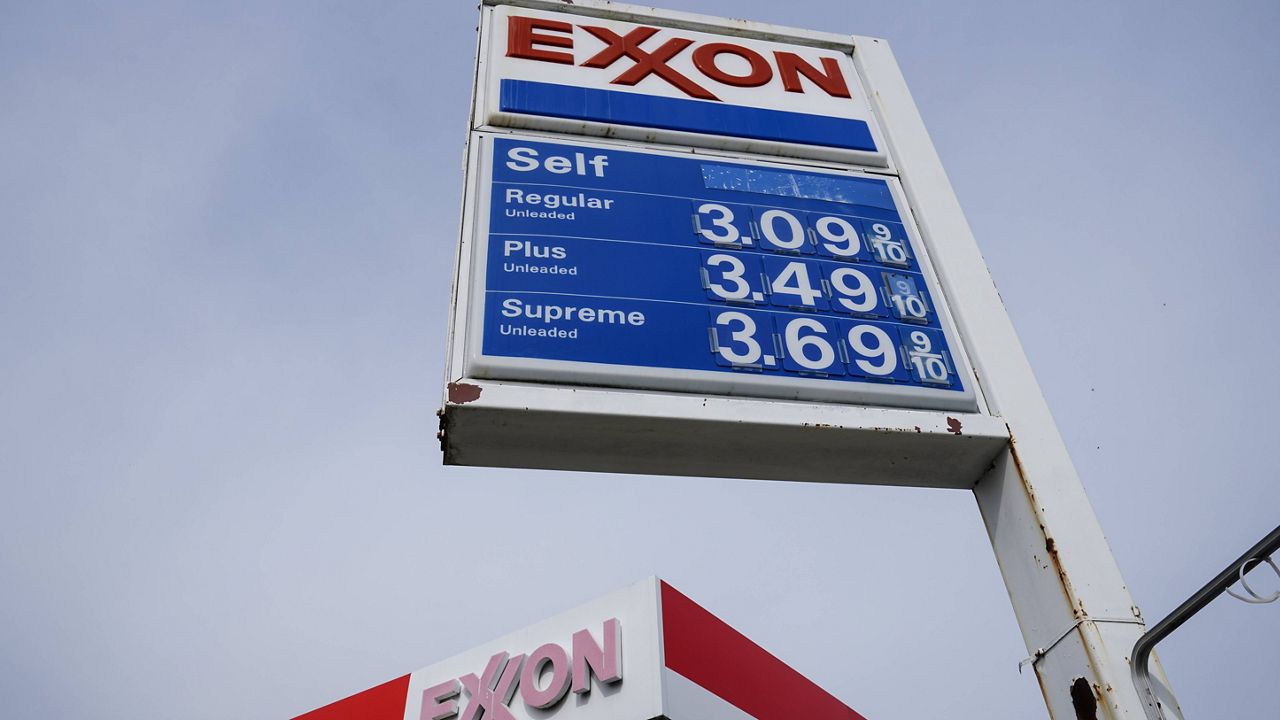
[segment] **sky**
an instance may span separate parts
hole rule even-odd
[[[443,467],[436,436],[477,16],[472,2],[6,2],[0,27],[0,648],[0,704],[13,718],[286,718],[441,659],[656,573],[873,720],[931,717],[1001,720],[1045,715],[1034,674],[1017,672],[1025,650],[972,494],[962,491]],[[1134,598],[1154,623],[1279,522],[1280,486],[1268,454],[1276,427],[1280,246],[1279,51],[1275,2],[1008,2],[668,0],[668,8],[886,38],[892,44]],[[1158,648],[1187,717],[1275,717],[1280,605],[1251,606],[1221,597]],[[572,515],[581,535],[528,532]]]

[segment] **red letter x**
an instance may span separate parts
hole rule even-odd
[[[611,81],[616,84],[634,85],[651,74],[655,74],[692,97],[719,101],[718,97],[666,64],[673,57],[694,42],[684,38],[672,38],[651,52],[640,49],[638,45],[658,32],[657,28],[641,26],[621,36],[604,27],[580,26],[586,31],[609,45],[581,64],[586,67],[607,68],[624,55],[636,62],[632,67]]]

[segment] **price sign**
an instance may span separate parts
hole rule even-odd
[[[895,180],[865,175],[582,143],[555,142],[512,135],[481,135],[482,183],[475,230],[467,363],[472,377],[948,409],[974,409],[972,382],[922,248],[902,219]]]

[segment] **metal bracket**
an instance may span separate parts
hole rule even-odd
[[[1055,640],[1046,647],[1039,648],[1031,655],[1018,662],[1018,670],[1020,675],[1025,666],[1029,664],[1033,666],[1064,639],[1077,629],[1083,624],[1088,622],[1097,623],[1111,623],[1145,625],[1141,619],[1104,618],[1084,617],[1079,619],[1058,636]]]

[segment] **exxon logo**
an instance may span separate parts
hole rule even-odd
[[[580,60],[575,50],[574,25],[568,22],[535,17],[509,16],[508,21],[507,57],[607,70],[622,62],[621,72],[608,81],[612,84],[632,86],[653,75],[693,98],[714,101],[721,100],[697,80],[671,66],[671,60],[690,54],[693,67],[706,78],[734,87],[761,87],[778,76],[787,92],[805,93],[807,87],[802,78],[832,97],[851,98],[848,83],[835,57],[821,57],[819,68],[794,52],[776,50],[766,55],[749,47],[729,42],[700,42],[657,27],[638,25],[623,35],[603,26],[577,25],[584,31],[606,44],[604,48]],[[726,70],[723,56],[733,56],[739,59]]]
[[[510,707],[517,693],[527,708],[546,711],[557,706],[570,691],[579,695],[590,694],[592,674],[603,685],[622,681],[621,630],[618,619],[612,618],[603,622],[603,646],[598,644],[586,628],[572,634],[570,655],[559,643],[545,643],[526,655],[511,656],[505,651],[492,655],[479,675],[473,673],[437,684],[423,691],[420,720],[517,720]],[[464,689],[469,698],[464,704],[459,696]]]

